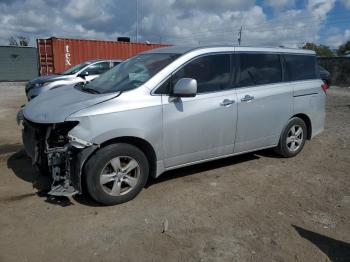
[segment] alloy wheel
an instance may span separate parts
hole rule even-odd
[[[124,195],[131,191],[138,183],[140,176],[140,168],[139,164],[136,160],[131,157],[125,156],[119,156],[109,161],[102,170],[100,177],[100,184],[103,190],[108,194],[112,196],[119,196]]]
[[[288,150],[289,150],[292,152],[294,152],[298,150],[301,146],[303,142],[304,136],[302,127],[299,125],[293,125],[288,132],[286,142]]]

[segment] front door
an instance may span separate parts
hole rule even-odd
[[[197,58],[190,62],[174,74],[171,79],[171,83],[175,83],[183,77],[196,78],[198,87],[196,97],[188,98],[179,98],[173,101],[168,95],[162,95],[163,111],[163,134],[164,156],[164,164],[166,168],[177,166],[189,163],[222,156],[233,153],[237,115],[237,99],[235,90],[232,89],[231,58],[230,54],[214,54]]]

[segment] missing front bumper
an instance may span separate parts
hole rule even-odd
[[[51,190],[47,194],[58,196],[71,196],[80,192],[72,185],[71,181],[71,177],[72,173],[71,170],[72,162],[71,164],[72,156],[72,151],[69,146],[62,148],[56,148],[48,150],[47,155],[48,162],[48,166],[51,172],[53,182],[51,186]]]
[[[49,194],[57,196],[71,196],[77,194],[82,193],[82,179],[83,168],[85,163],[92,154],[98,147],[97,145],[92,145],[88,147],[84,148],[77,148],[71,145],[67,145],[66,147],[53,149],[47,154],[48,160],[48,165],[51,171],[53,182]]]
[[[81,180],[84,164],[88,158],[98,147],[98,146],[80,139],[65,139],[61,134],[55,135],[49,139],[52,131],[52,126],[48,125],[42,125],[29,122],[24,119],[23,124],[23,132],[22,136],[25,149],[27,153],[32,159],[33,165],[38,166],[40,170],[44,170],[45,174],[49,173],[52,178],[52,184],[49,193],[50,195],[61,196],[71,196],[82,192],[82,185]],[[53,140],[51,139],[57,137],[58,138]],[[64,142],[63,146],[59,146],[63,143]]]

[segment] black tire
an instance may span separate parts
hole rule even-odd
[[[283,157],[288,158],[296,156],[302,149],[305,143],[307,135],[307,128],[305,122],[301,119],[297,117],[295,117],[290,119],[288,123],[282,132],[278,146],[275,148],[275,152]],[[298,145],[300,145],[297,149],[293,150],[292,151],[288,145],[287,144],[287,140],[289,134],[290,134],[292,126],[296,126],[301,127],[302,131],[302,142]]]
[[[138,148],[130,144],[122,143],[109,145],[99,150],[89,159],[84,168],[84,173],[86,177],[86,183],[87,191],[94,200],[104,205],[114,205],[123,203],[132,200],[144,187],[147,181],[149,173],[149,163],[144,153]],[[133,158],[138,163],[140,172],[139,173],[139,177],[136,185],[130,191],[123,195],[113,196],[105,192],[100,182],[101,172],[112,159],[121,156]]]

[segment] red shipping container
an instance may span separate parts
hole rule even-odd
[[[168,46],[166,45],[156,44],[138,43],[115,41],[89,40],[83,39],[69,39],[52,37],[47,39],[37,39],[38,56],[39,64],[39,69],[40,75],[48,75],[62,72],[75,65],[88,60],[101,59],[126,59],[141,52],[151,49]]]

